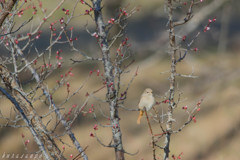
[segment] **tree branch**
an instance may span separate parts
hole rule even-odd
[[[1,13],[0,22],[0,28],[1,28],[3,23],[11,11],[15,4],[16,4],[17,0],[9,0],[7,5],[5,9],[3,9],[3,13]]]

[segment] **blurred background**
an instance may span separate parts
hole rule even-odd
[[[240,4],[239,0],[205,0],[194,8],[194,17],[190,22],[176,29],[177,41],[181,43],[182,36],[187,35],[186,41],[190,42],[198,32],[203,30],[208,23],[208,20],[216,17],[216,22],[210,26],[210,30],[205,33],[201,32],[200,36],[195,40],[192,46],[194,48],[198,48],[198,52],[189,52],[184,60],[177,67],[177,73],[190,74],[192,73],[199,77],[194,79],[188,78],[177,78],[177,84],[179,91],[183,93],[178,107],[174,112],[174,116],[177,121],[174,126],[177,130],[188,118],[187,114],[182,110],[182,106],[187,105],[189,109],[193,108],[199,100],[204,99],[201,106],[201,110],[197,116],[197,122],[189,125],[181,132],[172,136],[171,145],[171,154],[177,155],[183,152],[182,159],[189,160],[239,160],[240,154],[239,150],[240,146],[240,70]],[[131,51],[134,55],[135,63],[131,65],[129,73],[123,78],[123,84],[127,85],[139,66],[138,75],[134,80],[129,91],[128,98],[125,103],[125,107],[136,108],[143,90],[147,87],[152,88],[157,100],[162,100],[169,88],[169,83],[168,79],[170,67],[170,58],[167,52],[168,48],[167,15],[164,0],[104,0],[104,8],[105,20],[115,16],[116,10],[120,6],[128,6],[129,10],[134,7],[141,9],[129,19],[126,33],[132,46]],[[136,123],[138,112],[131,112],[120,109],[121,125],[123,136],[124,149],[128,152],[132,153],[139,151],[137,155],[133,156],[126,155],[126,160],[148,160],[152,159],[152,155],[150,143],[151,139],[147,124],[145,118],[139,127]],[[86,152],[89,156],[89,160],[112,160],[114,156],[113,149],[104,148],[97,142],[95,138],[89,136],[89,132],[93,132],[93,127],[95,122],[90,114],[80,118],[73,126],[74,131],[82,146],[88,146]],[[86,53],[93,54],[100,52],[94,38],[89,35],[84,28],[87,23],[90,30],[94,32],[94,24],[90,18],[83,17],[79,17],[70,24],[75,28],[74,34],[78,37],[77,45],[80,50]],[[12,129],[0,128],[0,160],[3,153],[25,153],[21,136],[23,132],[26,137],[31,137],[29,133],[22,129]],[[79,55],[70,51],[68,47],[60,46],[63,49],[64,67],[61,72],[64,73],[72,66],[75,78],[71,78],[71,87],[75,88],[81,85],[86,78],[90,70],[101,68],[101,66],[90,64],[72,64],[69,59],[72,57],[78,59]],[[92,77],[81,92],[70,102],[66,108],[75,103],[80,104],[84,102],[85,97],[85,93],[93,91],[100,86],[101,82],[97,77]],[[35,45],[41,50],[48,45],[49,37],[47,30],[49,26],[47,25],[42,28],[43,34]],[[103,128],[99,127],[97,131],[98,136],[104,143],[108,144],[111,139],[111,130],[108,128]],[[183,5],[182,7],[176,6],[175,19],[182,19],[188,8]],[[43,6],[50,8],[56,4],[58,0],[53,0],[49,1],[43,0]],[[64,99],[66,95],[61,93],[66,89],[60,89],[54,98],[57,101]],[[48,82],[49,85],[54,84],[61,73],[56,73],[52,75]],[[159,126],[152,121],[153,125],[153,129],[156,134],[161,133]],[[64,7],[69,8],[73,5],[73,0],[69,0],[65,2]],[[76,154],[76,152],[66,145],[66,154]],[[2,98],[0,103],[4,106],[10,105],[6,99]],[[108,123],[99,112],[98,117],[100,122]],[[164,111],[168,105],[155,106],[158,109]],[[28,80],[27,74],[20,78],[23,83]],[[108,107],[101,105],[102,110],[107,114]],[[19,32],[26,33],[29,28],[24,28]],[[86,8],[79,6],[79,11],[84,12]],[[58,19],[61,15],[57,14],[53,19]],[[162,156],[162,152],[158,152],[160,160]],[[30,140],[29,148],[34,147]],[[100,91],[97,96],[104,97]],[[99,106],[92,99],[91,101],[94,105]],[[1,48],[1,54],[5,50]]]

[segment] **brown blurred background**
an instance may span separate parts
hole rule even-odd
[[[205,0],[202,4],[197,6],[194,10],[195,15],[190,23],[176,29],[176,34],[180,37],[187,34],[187,40],[189,40],[208,23],[208,19],[216,17],[217,21],[207,33],[202,33],[192,46],[199,48],[198,52],[189,53],[186,58],[177,68],[178,73],[191,74],[193,70],[195,75],[199,77],[195,79],[183,78],[178,78],[177,82],[179,89],[183,93],[179,107],[175,110],[174,115],[177,121],[174,125],[176,129],[186,121],[188,115],[180,108],[186,104],[190,109],[202,98],[204,98],[200,112],[197,116],[197,122],[189,125],[181,132],[172,136],[171,145],[171,154],[177,155],[183,152],[182,159],[189,160],[240,160],[240,149],[240,75],[240,20],[240,5],[239,0]],[[153,88],[154,93],[158,100],[162,100],[169,87],[168,74],[162,72],[167,72],[170,68],[170,59],[167,52],[168,48],[167,17],[164,4],[162,0],[104,0],[104,6],[106,18],[113,17],[117,7],[130,4],[129,9],[135,6],[140,7],[140,11],[134,15],[128,20],[129,24],[127,30],[127,34],[132,45],[131,50],[134,54],[136,61],[130,68],[130,72],[126,74],[123,80],[125,85],[129,82],[137,67],[139,67],[138,75],[131,86],[125,105],[130,108],[136,108],[142,91],[147,87]],[[125,155],[127,160],[150,160],[152,156],[150,144],[151,139],[145,119],[139,127],[136,123],[138,113],[125,111],[120,109],[121,125],[123,136],[123,142],[125,150],[131,153],[139,151],[138,155],[132,156]],[[93,131],[93,127],[95,122],[90,114],[81,118],[73,125],[74,131],[82,146],[88,146],[86,152],[89,156],[89,160],[112,160],[114,156],[113,149],[105,148],[98,143],[95,138],[90,137],[89,133]],[[3,153],[25,153],[22,141],[21,134],[24,133],[26,137],[31,137],[28,132],[22,129],[10,129],[2,128],[0,131],[0,160]],[[78,46],[83,52],[94,54],[98,49],[95,40],[86,33],[84,26],[88,21],[91,30],[94,30],[93,25],[88,19],[84,18],[77,21],[73,21],[72,25],[76,28],[77,32],[75,33],[78,38]],[[98,66],[91,64],[82,64],[73,66],[69,60],[70,56],[78,58],[78,55],[74,53],[68,54],[68,48],[63,48],[65,61],[63,73],[71,66],[73,67],[74,78],[71,78],[71,87],[74,88],[79,86],[85,79],[90,70],[98,68]],[[100,86],[101,80],[95,77],[91,79],[80,93],[73,100],[66,108],[75,103],[80,104],[84,101],[86,92],[91,92]],[[104,143],[108,144],[111,139],[111,130],[99,127],[98,135]],[[43,36],[39,41],[38,47],[43,47],[47,44],[48,35],[43,33]],[[49,85],[54,84],[61,73],[55,73],[48,82]],[[55,96],[56,101],[64,99],[66,95],[62,94],[64,87]],[[176,10],[176,18],[182,18],[181,10],[186,11],[185,7]],[[75,154],[77,153],[66,145],[66,155]],[[157,124],[153,124],[153,129],[156,134],[161,132]],[[9,102],[3,98],[1,100],[1,106],[8,106]],[[49,7],[55,4],[56,0],[50,2],[44,0],[43,5],[49,3]],[[99,120],[103,123],[108,122],[98,113]],[[69,0],[64,5],[70,8],[73,0]],[[107,106],[101,105],[102,110],[107,114]],[[157,106],[159,110],[165,110],[166,105]],[[32,140],[28,146],[30,148],[34,148]],[[88,104],[92,103],[100,108],[92,99]],[[160,160],[163,154],[158,152]],[[22,77],[23,84],[26,79]],[[103,96],[100,92],[97,96]],[[84,8],[79,7],[80,11]]]

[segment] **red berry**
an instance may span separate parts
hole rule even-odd
[[[182,38],[182,41],[185,41],[186,40],[186,36],[185,34]]]
[[[93,137],[94,137],[94,135],[91,131],[90,133],[90,136]]]
[[[183,106],[182,109],[187,110],[188,107],[187,106]]]

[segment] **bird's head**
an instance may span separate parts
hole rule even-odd
[[[146,88],[144,92],[145,94],[152,95],[152,89],[148,88]]]

